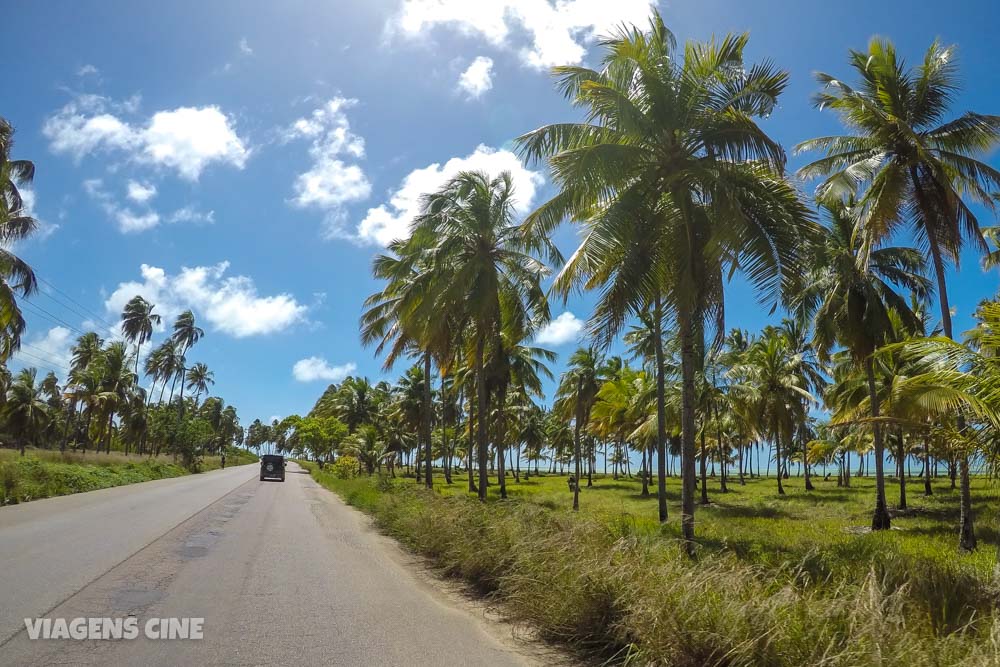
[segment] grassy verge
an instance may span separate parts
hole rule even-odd
[[[655,501],[640,497],[636,483],[603,479],[583,494],[584,512],[568,512],[564,477],[540,477],[510,485],[512,500],[482,504],[462,493],[462,480],[428,493],[409,480],[343,479],[309,465],[311,473],[323,485],[372,516],[381,528],[452,575],[461,577],[493,596],[513,619],[531,625],[545,636],[602,659],[631,664],[704,665],[1000,665],[1000,621],[992,572],[996,550],[986,545],[975,555],[957,556],[952,535],[935,532],[951,518],[932,513],[936,503],[946,507],[949,491],[937,488],[939,498],[911,501],[918,511],[896,521],[902,529],[875,535],[851,529],[864,521],[869,490],[863,480],[851,491],[825,485],[812,495],[792,491],[789,498],[772,498],[773,478],[713,496],[719,502],[698,512],[705,539],[694,562],[683,555],[677,538],[676,513],[665,527],[655,522]]]
[[[115,451],[109,454],[58,452],[39,450],[29,451],[23,458],[14,450],[0,450],[0,505],[12,504],[45,498],[190,474],[192,472],[167,456],[153,457],[127,456]],[[240,449],[227,456],[227,465],[238,465],[255,461],[257,457]],[[205,457],[201,471],[213,470],[221,466],[220,457]]]

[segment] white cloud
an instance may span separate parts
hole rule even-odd
[[[71,358],[70,348],[74,341],[73,333],[67,327],[57,326],[50,329],[42,336],[29,337],[22,342],[22,350],[18,357],[22,364],[48,370],[53,370],[62,375],[70,364]]]
[[[44,121],[42,132],[49,139],[52,152],[69,154],[77,161],[94,152],[123,152],[133,162],[174,169],[184,179],[196,181],[207,166],[217,162],[243,168],[250,152],[233,128],[230,119],[217,106],[185,107],[157,112],[144,124],[134,124],[120,118],[117,113],[135,111],[136,102],[128,101],[118,105],[98,95],[80,95]]]
[[[247,38],[244,37],[239,40],[238,46],[241,53],[248,56],[253,54],[253,49],[249,46]]]
[[[178,209],[166,217],[162,217],[159,213],[145,205],[156,193],[156,186],[129,181],[126,188],[126,196],[145,210],[137,210],[123,205],[105,189],[102,179],[88,179],[83,182],[83,188],[88,194],[118,226],[122,233],[133,233],[145,231],[158,226],[161,222],[210,224],[214,223],[214,211],[202,211],[192,206],[186,206]]]
[[[157,226],[160,222],[160,216],[153,210],[137,211],[130,208],[121,206],[112,195],[107,192],[101,179],[89,179],[83,182],[83,188],[88,194],[118,226],[120,231],[124,233],[132,233],[144,231]],[[129,188],[129,196],[131,196],[131,182]]]
[[[167,223],[175,223],[188,222],[202,224],[212,224],[215,222],[214,217],[214,210],[204,212],[190,206],[186,206],[175,211],[165,219]]]
[[[436,163],[411,171],[391,195],[388,203],[369,209],[366,216],[358,225],[355,237],[359,242],[387,246],[392,240],[408,237],[411,222],[420,213],[421,197],[426,193],[438,190],[450,179],[463,171],[482,171],[494,176],[503,171],[511,172],[515,189],[515,212],[521,216],[529,211],[537,189],[543,182],[542,174],[527,169],[515,154],[506,150],[498,150],[480,144],[469,156],[452,158],[443,164]]]
[[[478,98],[492,88],[493,60],[487,57],[478,56],[460,76],[458,84],[459,88],[465,92],[472,98]]]
[[[156,227],[160,222],[160,216],[154,211],[149,211],[140,213],[127,209],[121,209],[115,211],[113,215],[120,229],[124,233],[129,233],[145,231]]]
[[[85,64],[78,69],[76,73],[78,77],[85,77],[89,75],[99,76],[99,72],[98,68],[91,64]]]
[[[342,206],[348,203],[365,199],[371,194],[371,184],[361,167],[356,164],[347,163],[352,159],[361,159],[364,155],[364,139],[351,131],[345,110],[357,104],[357,100],[335,97],[306,117],[300,118],[284,131],[283,140],[306,139],[310,141],[309,153],[313,162],[308,170],[298,175],[294,183],[293,205],[304,208],[315,208],[326,211],[330,219],[336,220],[342,216]]]
[[[298,361],[293,365],[292,374],[298,382],[310,382],[320,380],[335,382],[341,381],[356,370],[356,364],[350,362],[339,366],[330,366],[326,359],[316,356],[312,356]]]
[[[558,346],[578,340],[584,326],[584,322],[576,317],[572,312],[566,311],[542,327],[533,338],[537,344]]]
[[[177,275],[170,275],[162,268],[144,264],[140,268],[142,281],[121,282],[104,303],[108,314],[118,315],[128,301],[137,294],[156,304],[157,310],[166,320],[172,320],[184,310],[190,308],[215,330],[239,338],[282,331],[305,319],[307,307],[299,303],[292,295],[285,293],[269,296],[260,296],[253,280],[246,276],[225,276],[230,262],[224,261],[212,266],[183,267]]]
[[[146,183],[141,183],[134,180],[129,180],[127,184],[127,197],[133,201],[141,204],[147,202],[157,194],[157,189],[154,185]]]
[[[22,200],[22,205],[21,214],[35,219],[37,224],[37,228],[32,238],[43,240],[46,239],[59,229],[60,225],[56,223],[51,223],[41,219],[38,215],[36,207],[36,193],[32,188],[25,186],[19,186],[18,191]]]
[[[468,36],[484,38],[497,47],[517,49],[523,62],[532,68],[546,68],[556,65],[581,63],[587,45],[622,23],[646,26],[652,3],[648,0],[507,0],[403,0],[400,10],[389,22],[389,29],[411,37],[422,35],[438,26],[449,26]]]

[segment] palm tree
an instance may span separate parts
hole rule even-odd
[[[923,300],[930,292],[930,282],[923,276],[924,258],[918,251],[909,248],[887,247],[866,250],[864,241],[856,232],[854,209],[842,204],[832,203],[825,206],[829,221],[821,242],[814,246],[813,270],[807,287],[801,293],[799,305],[804,313],[812,317],[815,346],[822,360],[827,360],[831,349],[837,344],[848,350],[854,364],[865,371],[869,394],[876,469],[876,505],[872,522],[873,530],[889,529],[890,519],[886,504],[883,472],[884,454],[875,368],[874,354],[879,347],[890,342],[895,330],[893,317],[898,317],[903,327],[912,331],[921,327],[920,318],[911,309],[907,299],[895,291],[894,286],[908,290]]]
[[[196,406],[202,393],[207,393],[209,385],[214,385],[214,374],[204,363],[198,362],[188,369],[186,376],[186,384],[188,389],[196,392],[195,399]]]
[[[802,177],[827,176],[819,188],[820,195],[840,197],[864,189],[859,201],[859,225],[869,248],[888,237],[900,226],[908,226],[914,239],[929,250],[936,281],[944,336],[953,339],[952,320],[945,275],[946,263],[958,264],[961,250],[968,241],[983,254],[990,252],[976,216],[964,198],[996,211],[995,191],[1000,187],[1000,172],[978,159],[1000,144],[1000,116],[967,112],[952,120],[944,120],[959,88],[958,70],[954,47],[932,43],[919,66],[908,69],[897,55],[894,45],[886,39],[873,38],[865,52],[852,50],[848,61],[861,80],[857,88],[836,77],[821,73],[816,78],[826,89],[815,97],[817,106],[835,110],[852,134],[818,138],[799,144],[797,151],[823,150],[826,156],[800,169]],[[961,548],[974,548],[969,486],[969,461],[962,457]],[[958,414],[959,430],[964,429],[964,417]]]
[[[17,302],[18,297],[25,298],[34,293],[37,287],[35,275],[29,266],[12,252],[11,247],[15,242],[28,238],[37,228],[38,224],[26,208],[18,186],[31,185],[35,170],[34,164],[27,160],[15,160],[11,159],[14,129],[8,121],[0,116],[0,361],[5,361],[20,348],[20,338],[25,328],[25,322]]]
[[[796,421],[800,419],[806,402],[816,401],[807,390],[797,355],[791,350],[788,339],[777,328],[768,328],[746,353],[742,367],[736,371],[745,379],[745,387],[755,395],[754,405],[760,431],[771,437],[775,447],[775,458],[777,466],[777,486],[779,495],[785,494],[782,482],[782,436],[789,445]]]
[[[860,234],[864,235],[866,252],[893,233],[901,225],[909,226],[914,238],[929,250],[936,279],[944,335],[952,339],[952,323],[945,278],[946,262],[957,263],[959,254],[967,240],[984,252],[988,250],[975,214],[964,201],[964,195],[994,211],[993,189],[1000,188],[1000,172],[976,159],[1000,143],[1000,117],[968,112],[951,121],[943,122],[959,86],[955,47],[932,43],[919,67],[907,69],[890,41],[874,37],[865,52],[850,50],[849,63],[861,80],[857,89],[830,74],[818,73],[817,79],[826,89],[814,97],[817,107],[833,109],[853,134],[812,139],[796,146],[797,151],[822,150],[826,156],[801,168],[798,175],[807,178],[826,176],[817,191],[820,198],[843,198],[863,189],[856,204]]]
[[[443,378],[445,365],[441,362],[450,358],[450,348],[453,342],[447,318],[426,311],[418,307],[425,296],[422,290],[426,284],[416,280],[421,271],[434,271],[423,264],[428,255],[421,246],[401,240],[389,244],[390,254],[379,255],[373,262],[373,276],[388,281],[383,290],[370,296],[365,303],[366,310],[361,319],[361,335],[363,345],[377,343],[376,354],[388,349],[384,366],[387,371],[401,354],[420,351],[423,357],[424,375],[429,379],[423,385],[420,432],[424,445],[425,483],[428,488],[433,487],[432,466],[432,416],[430,379],[432,356],[437,355]],[[437,267],[437,276],[441,280],[441,267]]]
[[[573,452],[575,467],[575,479],[573,501],[573,511],[579,511],[579,488],[581,480],[581,433],[590,420],[590,414],[600,388],[599,370],[602,364],[602,360],[597,348],[592,346],[588,348],[580,348],[570,357],[567,370],[562,376],[556,396],[557,409],[568,415],[572,414],[574,422]]]
[[[177,362],[175,366],[176,378],[180,380],[180,399],[178,405],[178,413],[179,419],[183,419],[184,410],[185,366],[185,356],[188,350],[204,336],[204,331],[196,325],[194,313],[190,310],[186,310],[180,314],[174,324],[171,339],[177,351]],[[172,432],[172,439],[176,438],[176,428]]]
[[[95,396],[100,417],[98,424],[104,439],[106,453],[110,454],[114,415],[128,405],[130,393],[137,381],[130,369],[132,365],[130,355],[124,341],[116,341],[109,344],[100,357],[98,363],[102,378],[99,395]]]
[[[414,279],[422,299],[415,307],[417,320],[426,321],[432,317],[445,318],[470,334],[472,366],[476,380],[477,447],[479,470],[479,498],[486,500],[490,403],[486,368],[488,355],[502,349],[501,336],[504,330],[530,332],[549,319],[548,305],[540,280],[548,271],[534,256],[544,251],[552,258],[559,258],[558,252],[545,235],[525,234],[514,222],[515,193],[511,174],[505,171],[495,178],[481,172],[462,172],[424,200],[422,215],[415,222],[403,258],[420,259],[419,273]]]
[[[154,326],[158,326],[162,320],[160,315],[153,313],[155,306],[138,294],[125,305],[121,317],[121,328],[124,339],[135,346],[135,375],[137,381],[139,376],[139,353],[141,345],[150,340],[153,334]]]
[[[648,33],[636,28],[622,28],[604,42],[605,54],[601,71],[576,66],[555,68],[561,90],[587,113],[585,122],[553,124],[531,132],[517,140],[522,151],[530,159],[548,158],[560,192],[527,219],[524,226],[534,233],[547,233],[567,217],[585,222],[584,241],[560,275],[555,286],[564,293],[576,284],[603,290],[590,324],[600,343],[610,343],[628,317],[651,309],[658,324],[668,312],[677,321],[682,361],[682,528],[690,549],[694,538],[695,371],[698,340],[707,320],[722,332],[724,279],[728,269],[742,268],[753,286],[770,302],[795,288],[812,225],[810,212],[783,176],[786,157],[782,148],[759,128],[755,119],[771,114],[789,77],[768,63],[746,67],[743,55],[748,35],[730,35],[707,44],[689,43],[681,54],[658,12],[654,12]],[[657,340],[657,407],[662,425],[665,408],[662,340]]]
[[[36,383],[36,368],[26,368],[18,373],[7,392],[5,410],[8,428],[19,446],[21,456],[24,456],[27,444],[37,445],[38,438],[49,418],[49,406],[44,397],[42,385]]]

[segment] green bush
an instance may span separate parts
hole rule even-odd
[[[357,477],[360,465],[358,459],[350,455],[340,456],[335,463],[330,466],[333,475],[339,479],[352,479]]]

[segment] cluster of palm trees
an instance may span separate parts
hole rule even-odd
[[[0,368],[0,428],[23,453],[27,447],[82,451],[89,450],[156,455],[163,453],[180,455],[188,465],[195,465],[200,455],[243,443],[243,432],[235,407],[227,405],[220,397],[207,396],[215,376],[202,362],[186,366],[185,355],[203,335],[189,310],[178,316],[170,336],[147,355],[142,370],[151,383],[148,389],[140,385],[140,354],[142,345],[149,341],[161,318],[154,313],[154,306],[138,295],[126,304],[121,318],[121,338],[103,340],[95,331],[82,334],[72,346],[68,372],[64,385],[52,371],[39,382],[36,369],[27,367],[14,376],[4,367]],[[185,399],[184,388],[195,393]]]
[[[972,205],[994,211],[1000,173],[978,159],[1000,141],[1000,117],[971,113],[946,119],[958,86],[954,51],[935,42],[917,67],[907,67],[888,40],[873,39],[866,50],[849,53],[856,84],[822,73],[816,106],[839,114],[847,133],[803,142],[796,150],[823,154],[796,174],[802,180],[822,178],[811,204],[786,172],[786,151],[759,124],[775,110],[789,76],[772,63],[746,63],[747,34],[678,45],[656,12],[647,29],[623,28],[604,41],[600,68],[555,67],[559,90],[581,111],[584,120],[546,125],[516,140],[525,160],[546,162],[558,192],[522,221],[515,218],[510,174],[461,173],[426,199],[407,236],[374,261],[373,272],[386,286],[367,300],[361,339],[385,353],[387,368],[403,355],[417,355],[425,379],[437,368],[442,403],[459,409],[433,409],[431,382],[424,383],[418,431],[427,485],[432,483],[435,414],[443,431],[467,432],[468,452],[477,461],[479,497],[485,498],[490,457],[494,455],[504,492],[504,452],[518,441],[512,410],[533,396],[548,353],[530,346],[531,338],[549,318],[549,298],[587,289],[598,293],[588,332],[594,345],[575,354],[552,411],[571,421],[577,507],[587,439],[596,435],[617,443],[615,457],[623,461],[623,442],[649,442],[642,469],[650,472],[655,454],[660,520],[666,520],[667,446],[679,452],[683,537],[693,541],[696,498],[711,447],[720,460],[760,438],[771,442],[781,471],[792,453],[821,452],[830,441],[871,440],[878,489],[872,529],[889,527],[883,468],[886,443],[901,448],[905,433],[927,442],[949,432],[954,443],[981,439],[991,417],[986,385],[970,376],[969,353],[989,357],[954,340],[945,274],[967,244],[987,252],[995,230],[981,228]],[[725,287],[738,272],[768,307],[785,310],[790,322],[749,341],[741,331],[725,336]],[[640,329],[627,333],[643,361],[642,371],[603,368],[598,353],[619,339],[632,322]],[[956,456],[962,487],[962,547],[973,548],[968,453]],[[566,261],[550,239],[554,229],[567,220],[579,226],[582,241]],[[821,434],[810,431],[810,409],[820,397],[832,401],[832,424]],[[931,365],[911,352],[928,343],[958,346],[963,353],[940,351]],[[940,306],[940,339],[932,338],[925,306],[934,297]],[[643,408],[602,404],[603,397],[642,395]],[[905,404],[921,407],[912,414],[895,414]]]

